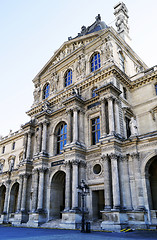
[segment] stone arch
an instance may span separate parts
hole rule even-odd
[[[50,219],[57,219],[61,218],[61,213],[64,209],[65,207],[65,172],[61,170],[59,170],[54,173],[51,179],[50,186]]]
[[[0,188],[0,215],[3,214],[4,208],[5,197],[6,193],[6,189],[5,185],[1,185]]]
[[[155,165],[155,162],[157,162],[157,152],[156,150],[151,153],[148,154],[145,158],[142,163],[141,170],[142,177],[145,181],[146,191],[148,205],[150,210],[156,208],[157,211],[157,186],[157,165]],[[154,178],[152,170],[154,167],[154,171],[156,171],[156,177]],[[156,180],[156,185],[155,183]]]
[[[19,191],[19,184],[20,183],[16,182],[12,185],[10,192],[10,196],[9,209],[9,213],[15,213],[17,210],[18,193]]]

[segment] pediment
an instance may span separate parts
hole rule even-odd
[[[36,76],[33,80],[34,83],[41,75],[42,75],[47,73],[51,71],[51,69],[55,68],[57,65],[57,64],[62,62],[63,61],[78,50],[82,48],[86,45],[93,41],[95,39],[99,36],[99,33],[97,32],[95,32],[88,35],[83,36],[64,42],[59,49],[54,52],[54,54],[41,70]]]

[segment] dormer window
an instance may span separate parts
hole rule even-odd
[[[100,68],[101,67],[100,54],[98,53],[96,53],[92,56],[91,61],[91,72],[92,72]]]
[[[48,83],[44,86],[43,91],[43,99],[45,99],[49,97],[50,87],[50,85]]]
[[[66,72],[64,80],[65,80],[65,87],[70,86],[68,85],[72,84],[72,70],[71,69]]]

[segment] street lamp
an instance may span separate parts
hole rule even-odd
[[[81,179],[81,183],[78,187],[80,195],[81,193],[82,203],[82,215],[81,228],[81,232],[85,232],[85,225],[84,227],[85,223],[85,215],[84,217],[85,213],[85,197],[88,193],[89,195],[89,188],[83,179],[82,181]]]

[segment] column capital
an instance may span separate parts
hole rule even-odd
[[[132,159],[134,160],[135,159],[139,159],[139,153],[134,152],[134,153],[131,154]]]
[[[41,173],[43,173],[49,168],[45,167],[40,167],[42,168],[38,168],[39,173],[43,172]]]
[[[45,120],[42,121],[42,124],[47,126],[49,123],[49,121],[45,119]]]
[[[77,159],[74,159],[71,161],[73,165],[77,165],[81,162]]]
[[[104,161],[108,161],[109,160],[109,156],[108,155],[104,155],[104,153],[101,157],[102,160]]]
[[[72,110],[75,112],[77,112],[81,109],[77,106],[74,106]]]
[[[70,108],[66,109],[66,114],[71,114],[72,110],[73,109]]]
[[[87,164],[86,164],[85,160],[80,160],[80,166],[82,167],[86,167]]]
[[[109,156],[111,160],[114,159],[112,160],[117,160],[118,156],[117,154],[113,153],[112,152]]]

